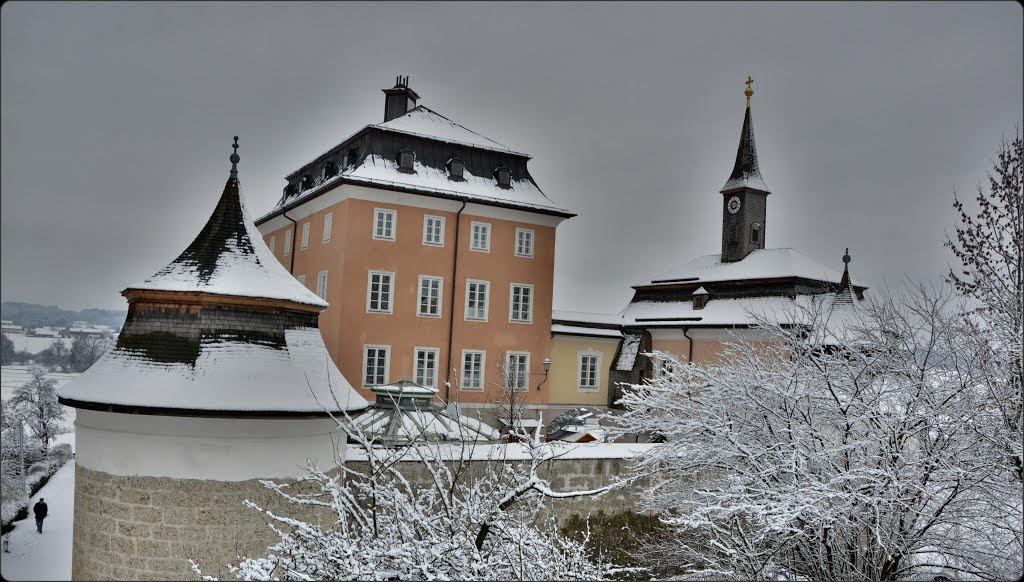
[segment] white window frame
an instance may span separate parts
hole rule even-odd
[[[290,229],[285,231],[284,240],[284,256],[290,256],[292,248],[292,232]]]
[[[378,240],[387,240],[392,241],[396,240],[397,224],[397,211],[393,209],[381,208],[374,208],[373,235],[373,239]],[[391,219],[391,230],[389,236],[378,232],[378,227],[379,217],[383,215],[390,215]]]
[[[417,295],[417,317],[441,318],[443,311],[443,296],[444,280],[442,277],[423,275],[418,276]],[[437,282],[437,308],[436,313],[424,312],[423,309],[423,289],[424,281]],[[428,307],[429,305],[429,296],[428,298]]]
[[[325,214],[324,218],[323,237],[322,242],[327,243],[331,241],[333,222],[333,212],[329,212]]]
[[[515,249],[515,256],[519,257],[532,258],[534,257],[534,250],[536,234],[534,230],[523,228],[516,228]],[[526,235],[524,240],[528,240],[528,249],[522,253],[520,250],[520,245],[521,235]]]
[[[682,363],[680,357],[668,352],[663,352],[665,357],[659,356],[651,356],[654,363],[654,379],[662,379],[666,377],[666,368],[671,367],[673,372],[678,372],[674,365],[669,367],[670,357],[678,363]]]
[[[378,313],[393,314],[395,278],[395,273],[386,271],[374,270],[369,270],[367,280],[366,309],[367,313]],[[373,279],[373,275],[386,275],[390,278],[387,298],[388,310],[376,309],[372,309],[371,306]],[[378,297],[378,304],[382,302]]]
[[[488,321],[489,313],[490,281],[467,279],[466,284],[464,320],[469,321],[479,321],[484,322]],[[470,289],[471,285],[483,286],[484,291],[483,295],[483,318],[472,317],[470,309]]]
[[[317,283],[317,296],[326,301],[327,290],[328,286],[328,270],[323,270],[318,272]]]
[[[301,243],[300,250],[304,250],[308,248],[309,244],[310,224],[309,220],[303,224],[302,228]]]
[[[581,392],[599,392],[601,387],[601,370],[603,355],[600,351],[592,350],[584,350],[577,353],[577,390]],[[585,358],[592,358],[595,360],[594,365],[594,385],[584,385],[583,363]]]
[[[414,347],[413,370],[413,379],[415,383],[436,388],[438,383],[440,359],[440,352],[439,348],[431,347],[418,347]],[[433,359],[434,363],[431,382],[420,382],[420,354],[433,354]]]
[[[305,286],[306,278],[304,274],[302,275],[298,275],[297,278],[298,282],[304,286]]]
[[[505,378],[504,380],[506,389],[510,389],[515,392],[528,392],[530,387],[530,352],[524,352],[511,351],[506,352],[505,363]],[[525,356],[525,374],[524,387],[509,387],[508,385],[509,375],[511,367],[511,360],[513,356]]]
[[[443,247],[445,238],[445,217],[434,215],[424,215],[423,240],[423,245],[430,246]],[[434,241],[430,240],[428,236],[429,232],[428,226],[430,225],[431,221],[436,221],[436,233],[438,240]]]
[[[275,236],[271,236],[268,247],[273,255],[275,253],[276,243],[276,234]]]
[[[491,248],[490,242],[491,240],[491,224],[486,222],[471,221],[470,246],[470,251],[485,252],[489,253]],[[481,233],[485,233],[485,236],[480,237],[485,239],[483,246],[476,246],[476,239],[475,234],[478,227],[480,228]]]
[[[361,376],[361,385],[365,388],[373,386],[385,385],[389,383],[391,346],[387,345],[365,344],[363,351],[363,364]],[[369,349],[379,350],[384,350],[384,366],[383,383],[379,384],[366,384],[369,359]]]
[[[509,307],[509,322],[513,323],[532,324],[533,320],[532,318],[534,299],[534,285],[530,284],[514,282],[510,284]],[[515,291],[517,287],[529,289],[529,299],[527,307],[527,319],[515,319],[514,305]]]
[[[482,350],[474,350],[464,349],[462,351],[460,383],[460,390],[465,391],[478,392],[482,392],[486,384],[486,379],[485,375],[486,367],[486,351]],[[479,387],[469,387],[466,381],[467,376],[466,361],[467,355],[480,355],[479,368]]]

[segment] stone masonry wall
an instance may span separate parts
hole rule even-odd
[[[243,506],[242,500],[247,499],[278,514],[322,523],[330,516],[321,509],[289,504],[255,480],[237,482],[112,475],[78,466],[76,470],[72,580],[151,580],[196,579],[187,562],[191,557],[206,574],[233,580],[225,564],[237,561],[236,553],[250,557],[266,555],[266,548],[278,540],[261,513]],[[587,490],[607,485],[619,475],[628,475],[630,461],[626,459],[556,459],[542,467],[541,474],[556,491]],[[598,498],[546,499],[543,517],[554,516],[561,526],[573,514],[584,516],[602,509],[607,513],[638,509],[637,486],[612,492]],[[399,468],[405,478],[415,484],[428,484],[428,473],[420,463],[401,462]],[[472,462],[468,476],[484,468],[485,462]],[[347,466],[362,471],[367,469],[365,463],[351,461]]]
[[[278,540],[262,514],[243,505],[246,498],[261,506],[293,517],[316,520],[315,508],[291,505],[283,509],[284,500],[255,480],[236,482],[113,475],[76,465],[72,572],[73,580],[148,580],[197,579],[187,561],[191,557],[206,574],[233,580],[225,564],[236,561],[236,551],[247,556],[266,556],[266,548]]]

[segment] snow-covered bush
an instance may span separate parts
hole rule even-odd
[[[248,580],[380,580],[463,579],[486,580],[600,580],[613,571],[608,565],[592,562],[585,550],[585,543],[565,538],[551,525],[535,523],[544,498],[601,494],[605,490],[556,492],[538,474],[538,468],[553,457],[552,447],[540,443],[539,431],[534,436],[518,435],[530,444],[531,460],[521,466],[499,463],[471,477],[462,463],[445,461],[444,444],[433,443],[397,448],[374,448],[363,436],[350,433],[349,438],[362,444],[370,469],[364,472],[341,463],[334,475],[311,466],[301,485],[313,485],[313,493],[292,493],[293,486],[265,481],[264,485],[296,506],[317,506],[328,512],[330,519],[323,525],[275,514],[247,500],[246,505],[265,514],[280,539],[265,556],[247,557],[229,568],[237,578]],[[415,485],[402,474],[405,469],[427,471],[431,485]],[[192,564],[197,574],[202,575],[198,565]],[[415,460],[398,461],[409,456]]]
[[[860,310],[849,326],[836,325],[838,317],[819,301],[800,315],[807,326],[785,328],[762,319],[759,325],[772,341],[736,341],[725,348],[724,365],[712,367],[677,365],[651,384],[634,386],[622,398],[625,414],[609,418],[620,435],[656,430],[666,441],[638,462],[638,474],[651,477],[648,508],[658,512],[676,535],[650,548],[650,555],[699,577],[765,579],[786,570],[788,575],[816,579],[901,579],[927,572],[994,579],[1019,577],[1022,552],[1020,489],[1009,497],[1007,457],[989,441],[996,410],[988,404],[977,374],[979,355],[952,291],[916,288],[899,297],[885,294]]]

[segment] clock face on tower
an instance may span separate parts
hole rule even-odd
[[[731,214],[735,214],[739,211],[741,206],[741,202],[740,198],[736,196],[732,196],[729,200],[727,206],[728,212]]]

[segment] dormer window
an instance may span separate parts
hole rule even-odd
[[[307,175],[302,177],[300,184],[300,190],[303,191],[310,190],[313,186],[313,180],[311,176]]]
[[[511,188],[511,171],[503,166],[498,166],[494,172],[494,176],[497,181],[497,186],[504,188]]]
[[[325,162],[322,172],[322,176],[324,180],[330,179],[338,174],[338,168],[336,164],[332,161]]]
[[[698,310],[703,309],[706,305],[709,295],[709,294],[702,286],[693,292],[692,299],[692,305],[694,310]]]
[[[345,163],[346,167],[350,167],[355,165],[358,157],[357,151],[353,148],[348,150],[346,154]]]
[[[297,194],[297,187],[293,184],[289,184],[284,188],[284,193],[285,197],[291,197]]]
[[[449,174],[448,176],[450,180],[456,181],[460,181],[464,180],[463,176],[464,168],[464,163],[460,158],[453,156],[446,164]]]
[[[411,150],[407,148],[403,148],[399,153],[397,157],[398,169],[403,172],[412,173],[414,170],[415,153]]]
[[[751,243],[759,244],[761,240],[761,228],[760,224],[754,223],[751,228]]]

